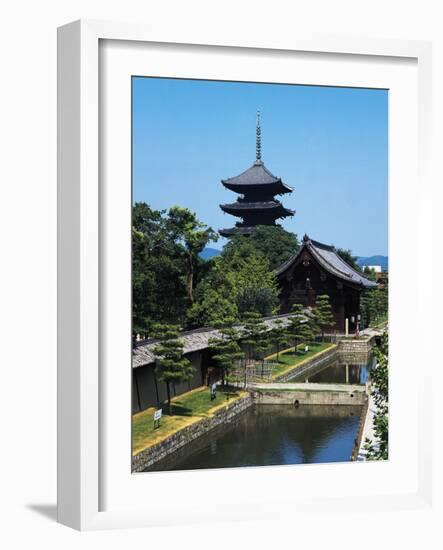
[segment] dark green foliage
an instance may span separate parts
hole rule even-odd
[[[361,313],[364,326],[376,325],[380,320],[384,320],[388,313],[388,285],[384,286],[380,286],[374,289],[370,289],[364,293],[361,299]]]
[[[330,302],[329,297],[326,293],[317,297],[315,307],[313,311],[315,321],[315,325],[319,327],[321,331],[322,337],[322,341],[324,341],[324,333],[328,328],[332,328],[335,324],[335,320],[332,312],[332,308]]]
[[[228,253],[212,259],[208,262],[210,269],[197,286],[195,294],[195,302],[188,313],[189,325],[194,326],[214,325],[215,320],[226,317],[233,317],[237,320],[247,312],[251,311],[266,316],[273,314],[279,305],[278,288],[274,273],[270,271],[268,261],[246,244],[238,250],[232,250]]]
[[[159,358],[156,368],[156,374],[159,380],[165,382],[167,389],[168,409],[169,415],[171,412],[171,406],[170,383],[178,383],[191,380],[194,374],[195,370],[188,359],[183,356],[183,344],[179,337],[180,327],[176,325],[155,324],[153,328],[154,336],[160,340],[153,350],[155,354]]]
[[[208,263],[210,267],[206,274],[197,286],[195,294],[195,301],[188,313],[188,322],[191,327],[213,326],[222,319],[229,318],[238,319],[238,309],[235,298],[235,292],[234,283],[227,273],[220,258],[212,258]]]
[[[271,344],[276,347],[277,353],[277,363],[279,360],[279,354],[282,347],[289,344],[289,336],[285,325],[284,324],[282,319],[276,319],[273,324],[273,328],[271,330],[269,334],[269,340]]]
[[[198,257],[199,253],[210,239],[216,240],[217,236],[210,228],[201,224],[189,210],[177,207],[170,208],[169,212],[152,210],[146,203],[136,203],[133,208],[133,235],[132,256],[133,286],[133,333],[145,336],[151,335],[153,324],[157,322],[183,324],[186,320],[186,314],[193,300],[193,288],[208,270],[208,263]]]
[[[376,360],[376,366],[371,372],[371,381],[373,385],[372,395],[376,406],[376,411],[373,420],[375,440],[373,441],[366,439],[364,447],[367,460],[388,460],[389,422],[388,418],[389,410],[388,349],[388,335],[386,331],[382,338],[382,342],[380,348],[374,348]]]
[[[302,304],[295,303],[292,308],[291,316],[289,318],[289,324],[287,328],[287,333],[289,337],[290,337],[294,344],[294,354],[297,350],[297,346],[304,341],[305,335],[305,329],[302,325],[306,324],[306,319],[304,315],[304,309]]]
[[[357,261],[357,257],[353,255],[351,250],[347,249],[337,248],[339,249],[336,249],[337,254],[349,265],[354,269],[359,272],[362,272],[361,268],[358,264]]]
[[[277,268],[297,252],[299,245],[297,235],[286,231],[280,225],[274,226],[257,226],[252,234],[248,236],[240,235],[235,235],[231,238],[229,243],[224,247],[223,252],[224,256],[229,256],[232,252],[248,248],[265,257],[269,264],[269,268],[272,270]]]
[[[301,324],[301,325],[299,333],[300,337],[302,343],[307,344],[308,344],[313,341],[315,336],[313,331],[311,322],[308,320]]]
[[[238,342],[240,335],[237,329],[234,325],[236,320],[232,318],[224,318],[215,322],[214,326],[218,329],[219,337],[209,339],[209,349],[213,352],[212,359],[217,367],[221,370],[222,386],[229,376],[230,371],[236,362],[243,358],[244,354],[241,350]]]
[[[184,248],[186,260],[186,289],[188,297],[191,303],[194,301],[194,291],[195,273],[199,260],[199,254],[204,248],[209,241],[218,241],[218,235],[209,227],[199,221],[194,213],[185,208],[177,206],[173,206],[168,213],[167,227],[170,231],[173,241],[181,244]]]
[[[248,346],[249,354],[249,361],[255,356],[259,355],[266,351],[267,347],[267,328],[265,323],[264,323],[260,314],[252,311],[244,313],[242,320],[243,325],[241,334],[242,342]]]
[[[173,241],[168,234],[164,217],[164,212],[153,211],[145,203],[137,203],[133,209],[133,229],[132,233],[133,241],[132,252],[133,334],[140,333],[144,336],[149,336],[155,322],[176,322],[183,320],[187,303],[186,290],[183,280],[184,259],[182,247]],[[170,300],[173,295],[175,300]]]
[[[364,275],[370,280],[375,282],[376,280],[376,274],[374,268],[370,268],[369,266],[365,266],[363,270]]]
[[[265,288],[253,288],[247,287],[240,290],[237,296],[237,304],[239,315],[243,316],[245,312],[252,310],[259,313],[262,316],[271,316],[274,312],[278,302],[275,290],[272,286]]]

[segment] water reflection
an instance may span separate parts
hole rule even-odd
[[[152,466],[148,471],[173,470],[183,470],[209,468],[276,465],[349,461],[357,432],[362,408],[358,406],[302,406],[298,409],[287,405],[261,405],[251,407],[228,425],[214,430],[168,458]]]
[[[360,357],[356,356],[347,356],[337,353],[330,361],[322,365],[314,367],[300,374],[296,374],[288,381],[292,382],[299,381],[318,383],[365,384],[369,378],[369,373],[374,364],[374,356],[365,354]]]

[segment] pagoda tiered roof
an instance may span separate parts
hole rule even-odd
[[[253,211],[258,213],[261,212],[268,214],[272,214],[276,218],[292,216],[295,212],[286,208],[277,200],[263,201],[250,201],[239,200],[236,202],[228,204],[220,205],[221,209],[227,213],[237,216],[243,217],[245,213]]]
[[[275,195],[282,195],[292,192],[293,188],[284,183],[281,179],[273,175],[264,164],[261,157],[261,138],[260,115],[259,112],[257,116],[256,139],[256,160],[254,164],[238,176],[221,180],[224,187],[241,195],[236,202],[219,205],[224,212],[244,219],[241,223],[237,223],[234,228],[219,230],[222,236],[229,237],[237,233],[244,234],[251,234],[257,225],[275,225],[276,220],[294,215],[295,211],[284,207],[281,202],[275,199]]]
[[[230,178],[221,180],[223,185],[227,188],[235,192],[243,194],[254,191],[263,191],[265,190],[272,194],[284,194],[292,192],[293,188],[284,183],[281,179],[273,175],[266,167],[262,161],[256,161],[252,166],[237,176]]]

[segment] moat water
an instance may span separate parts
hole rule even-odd
[[[163,460],[150,467],[146,471],[192,470],[196,469],[283,465],[343,462],[349,461],[358,435],[358,430],[363,407],[337,405],[331,406],[313,405],[315,406],[302,405],[298,408],[288,405],[254,405],[227,424],[216,428]],[[330,361],[290,380],[307,382],[365,384],[374,363],[373,357],[363,355],[360,360],[337,353]]]
[[[150,467],[145,471],[188,470],[210,468],[221,468],[341,462],[350,461],[362,411],[361,406],[301,406],[297,408],[286,405],[255,405],[242,413],[227,425],[215,429],[174,454]]]
[[[308,382],[317,383],[364,384],[368,381],[370,370],[374,367],[375,358],[371,355],[362,354],[358,362],[355,357],[348,357],[338,352],[333,358],[325,364],[315,367],[300,375],[296,374],[287,382]]]

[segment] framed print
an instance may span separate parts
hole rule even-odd
[[[404,346],[404,333],[425,339],[425,326],[420,321],[432,290],[423,267],[409,258],[419,245],[430,266],[433,257],[426,239],[430,185],[426,153],[430,137],[430,45],[424,43],[299,36],[251,42],[239,40],[210,41],[182,36],[162,36],[137,25],[83,21],[59,28],[59,374],[58,397],[59,521],[79,529],[90,529],[262,518],[334,508],[343,514],[357,505],[369,513],[375,502],[379,511],[431,506],[429,408],[424,381],[414,375],[418,361],[430,377],[431,347]]]

